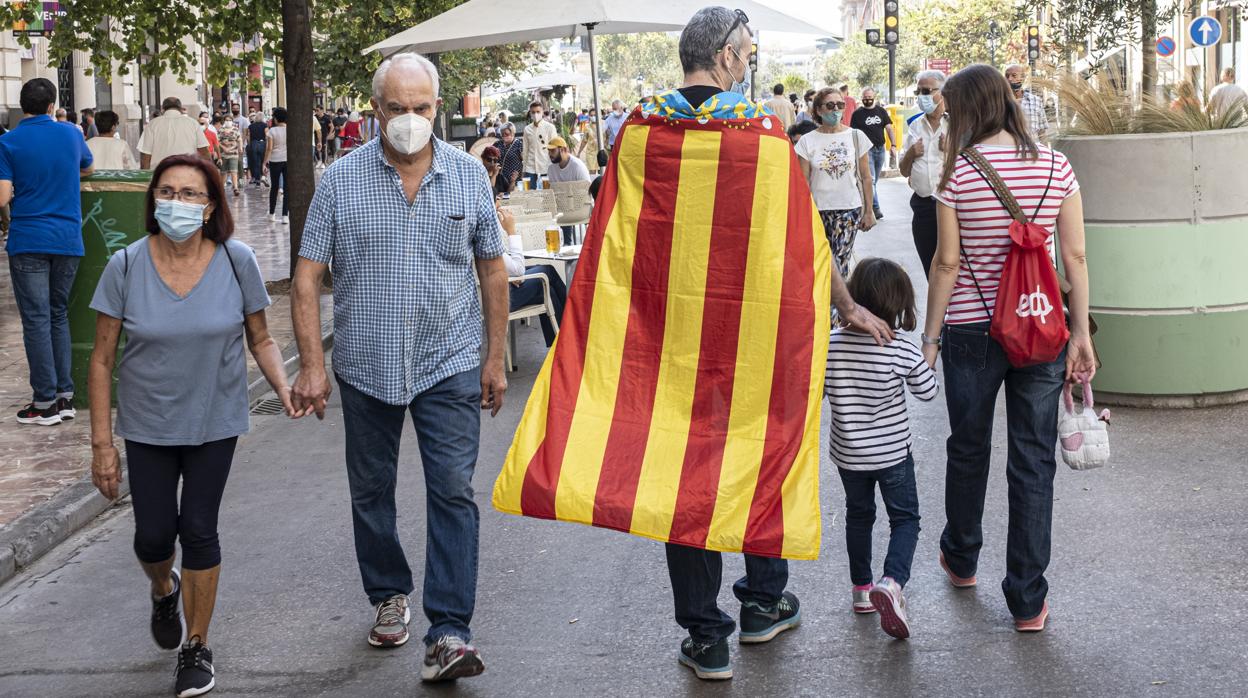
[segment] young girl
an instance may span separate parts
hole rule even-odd
[[[830,335],[825,384],[831,415],[830,454],[839,471],[846,494],[846,541],[853,587],[853,610],[858,613],[879,612],[883,631],[902,640],[910,635],[902,589],[907,582],[920,527],[911,440],[904,389],[925,402],[935,398],[939,389],[934,373],[915,345],[899,337],[880,347],[871,336],[849,328],[837,328]],[[859,304],[896,328],[911,331],[916,327],[915,295],[907,273],[893,261],[869,257],[858,264],[848,283],[850,294]],[[881,580],[872,586],[871,541],[875,515],[875,488],[878,483],[888,514],[891,532]]]

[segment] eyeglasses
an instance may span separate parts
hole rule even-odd
[[[820,109],[825,111],[830,110],[843,110],[846,106],[846,102],[825,102],[820,105]]]
[[[932,95],[940,92],[940,88],[931,88],[921,87],[916,90],[918,95]]]
[[[207,203],[209,196],[207,192],[199,191],[188,188],[177,190],[167,186],[155,187],[153,191],[155,198],[163,200],[170,200],[175,198],[185,203]]]
[[[722,50],[722,47],[726,45],[739,26],[748,26],[749,19],[745,12],[739,9],[734,10],[735,17],[734,21],[725,35],[723,39],[719,42],[717,52]]]

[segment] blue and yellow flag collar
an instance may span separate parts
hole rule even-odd
[[[695,119],[703,121],[713,119],[741,119],[772,115],[771,111],[762,103],[753,102],[746,96],[733,92],[720,92],[695,109],[678,90],[671,90],[652,97],[641,104],[640,109],[643,117],[657,116],[673,119]]]

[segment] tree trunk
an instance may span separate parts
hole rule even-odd
[[[1156,37],[1157,21],[1157,0],[1142,0],[1140,4],[1141,18],[1141,45],[1142,59],[1141,82],[1141,98],[1144,102],[1156,97],[1157,68]]]
[[[292,279],[299,252],[303,228],[315,187],[313,139],[313,55],[309,0],[282,0],[283,34],[283,47],[282,52],[287,89],[288,122],[287,126],[288,156],[286,194],[289,198],[290,222],[290,275]]]

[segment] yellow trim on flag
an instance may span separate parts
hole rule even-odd
[[[616,172],[618,186],[616,202],[604,231],[588,331],[583,373],[560,473],[555,499],[556,517],[561,520],[592,523],[597,488],[612,422],[631,303],[633,258],[644,187],[645,156],[650,126],[634,125],[622,134]]]
[[[831,254],[818,211],[812,203],[812,233],[814,248],[813,299],[815,312],[813,338],[815,345],[812,358],[810,392],[803,444],[782,486],[782,503],[785,526],[782,556],[788,559],[816,559],[819,553],[821,542],[821,527],[818,489],[821,445],[820,438],[821,413],[827,353],[827,342],[830,330],[830,291],[832,268]],[[800,529],[802,525],[813,526],[814,531]]]
[[[681,478],[681,468],[672,466],[683,462],[688,440],[700,352],[714,206],[718,174],[721,133],[716,131],[687,130],[682,145],[682,161],[673,219],[674,232],[670,259],[664,339],[661,353],[655,400],[635,501],[648,503],[645,507],[634,507],[630,529],[633,534],[668,540]]]
[[[784,268],[788,213],[791,145],[783,139],[763,137],[759,141],[758,164],[751,217],[754,222],[749,238],[731,408],[716,503],[707,538],[707,549],[738,550],[742,547],[759,474],[768,426]]]

